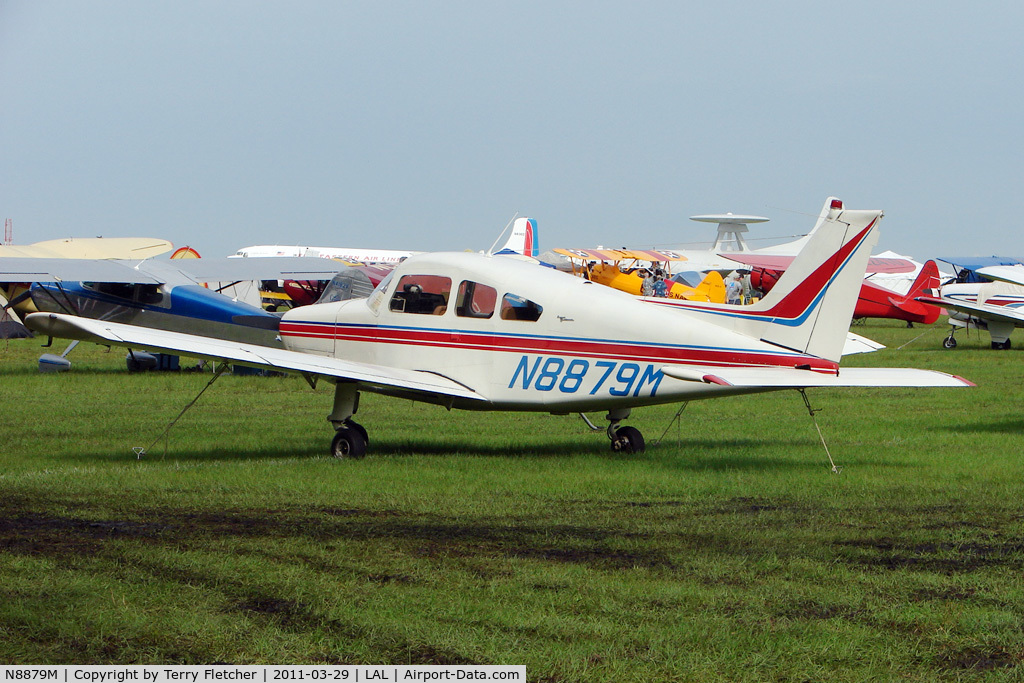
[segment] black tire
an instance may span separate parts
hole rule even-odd
[[[1011,341],[1008,339],[1003,342],[997,342],[995,341],[991,342],[991,348],[997,350],[1007,350],[1011,348]]]
[[[338,429],[331,443],[331,453],[335,458],[344,459],[360,459],[365,456],[367,448],[367,444],[360,430],[347,427],[343,427]]]
[[[363,426],[359,424],[352,421],[346,421],[345,423],[348,428],[358,431],[362,437],[365,444],[368,447],[370,443],[367,431]]]
[[[953,349],[957,347],[957,343],[955,338],[951,336],[948,337],[943,340],[943,347],[947,349]]]
[[[645,442],[640,431],[633,427],[628,426],[622,427],[615,431],[615,436],[612,441],[612,450],[619,453],[641,453],[645,451]]]

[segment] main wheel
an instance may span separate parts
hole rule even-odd
[[[947,349],[953,349],[957,347],[957,343],[955,338],[952,336],[948,336],[950,337],[945,338],[943,342],[943,347]]]
[[[351,458],[354,459],[359,459],[365,456],[367,448],[367,443],[360,429],[355,429],[344,426],[337,430],[331,444],[331,454],[335,457],[341,459]]]
[[[358,431],[362,437],[367,447],[369,446],[369,439],[367,431],[363,426],[353,421],[349,420],[344,423],[349,428]]]
[[[640,453],[645,451],[645,442],[641,433],[638,429],[627,425],[616,430],[611,445],[613,451],[621,453]]]
[[[997,350],[1007,350],[1011,348],[1011,341],[1008,339],[1002,342],[991,341],[991,348]]]

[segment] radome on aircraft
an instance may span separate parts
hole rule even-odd
[[[449,409],[551,412],[557,414],[605,409],[612,449],[623,452],[643,451],[645,441],[637,428],[621,425],[635,407],[776,390],[850,386],[971,386],[965,379],[939,372],[910,369],[838,367],[857,294],[882,212],[834,209],[767,298],[745,307],[688,302],[686,310],[675,310],[526,261],[477,253],[427,253],[406,259],[366,298],[292,309],[281,318],[282,350],[207,337],[156,330],[54,313],[31,313],[25,323],[41,334],[189,355],[302,374],[313,385],[319,377],[335,383],[334,402],[327,419],[336,428],[330,451],[338,457],[365,455],[369,438],[365,429],[354,420],[362,390],[441,405]]]

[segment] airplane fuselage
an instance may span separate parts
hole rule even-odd
[[[243,302],[233,300],[197,284],[165,285],[109,283],[63,283],[59,286],[37,283],[32,285],[32,302],[38,311],[68,313],[86,317],[171,331],[185,332],[210,337],[216,337],[264,346],[281,347],[277,334],[278,317]]]
[[[406,261],[366,299],[302,307],[286,313],[280,326],[282,340],[288,349],[379,365],[436,373],[463,385],[486,398],[487,402],[452,402],[453,407],[570,412],[654,404],[766,389],[726,387],[666,378],[661,369],[664,365],[733,367],[755,365],[786,367],[806,366],[834,375],[838,364],[766,343],[690,316],[685,311],[667,310],[617,291],[560,272],[501,257],[460,253],[421,255]]]

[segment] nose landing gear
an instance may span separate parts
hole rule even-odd
[[[627,418],[630,412],[629,408],[609,411],[606,417],[609,421],[607,432],[610,439],[613,452],[620,453],[642,453],[645,449],[645,441],[640,431],[632,426],[620,426],[621,420]]]

